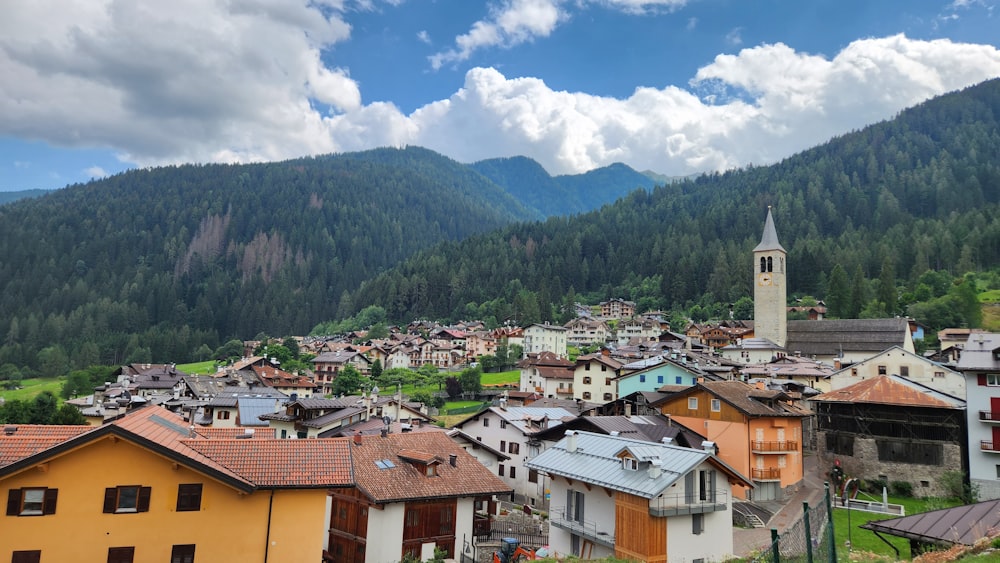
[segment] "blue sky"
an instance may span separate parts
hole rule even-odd
[[[169,3],[132,0],[14,0],[5,4],[0,24],[0,190],[55,188],[132,168],[191,162],[254,162],[386,146],[423,145],[463,162],[522,154],[536,159],[553,174],[577,173],[616,162],[673,176],[771,162],[884,118],[930,97],[1000,76],[999,0],[916,1],[652,0],[175,0]]]

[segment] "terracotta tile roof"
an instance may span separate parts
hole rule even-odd
[[[223,427],[197,427],[194,431],[197,437],[208,439],[232,439],[243,435],[247,435],[247,429],[240,427],[227,428]],[[253,428],[252,439],[274,439],[276,435],[274,428]]]
[[[348,439],[335,438],[319,440],[243,440],[239,439],[187,440],[183,443],[191,449],[228,468],[241,477],[259,487],[268,488],[320,488],[352,485]]]
[[[873,378],[864,380],[847,387],[813,397],[811,401],[820,402],[868,403],[915,407],[946,408],[956,409],[965,407],[965,401],[930,388],[902,377],[891,375],[881,375]]]
[[[391,434],[384,436],[362,436],[352,439],[351,452],[355,482],[359,489],[376,503],[387,503],[405,500],[451,497],[462,497],[511,493],[512,489],[469,454],[444,433],[436,432]],[[419,468],[401,458],[399,454],[408,450],[415,450],[419,452],[431,452],[444,460],[448,460],[450,455],[456,455],[456,467],[448,461],[436,465],[436,475],[429,477]],[[360,440],[359,446],[352,440]]]
[[[677,400],[699,390],[703,390],[736,408],[748,416],[755,417],[802,417],[809,416],[809,412],[775,400],[770,406],[751,397],[759,397],[763,399],[770,396],[769,392],[758,390],[749,384],[739,381],[706,381],[669,396],[658,403]]]
[[[436,461],[440,462],[441,460],[434,454],[422,451],[410,449],[402,449],[396,454],[402,459],[415,461],[426,464],[432,463]]]
[[[60,426],[18,425],[8,424],[3,427],[4,432],[0,434],[0,468],[40,452],[76,436],[96,429],[96,427],[83,425],[79,426]]]

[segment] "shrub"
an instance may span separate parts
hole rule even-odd
[[[884,479],[863,479],[860,484],[863,491],[867,493],[876,494],[881,494],[884,488],[888,487],[888,482]]]
[[[907,481],[892,481],[889,488],[894,496],[911,498],[913,494],[913,484]]]
[[[970,504],[978,501],[979,491],[979,487],[966,481],[964,474],[960,471],[947,471],[940,477],[939,482],[950,498],[955,498],[959,499],[965,504]]]

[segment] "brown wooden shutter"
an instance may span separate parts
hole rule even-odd
[[[111,488],[106,488],[104,500],[103,513],[113,513],[116,511],[117,497],[117,488],[113,487]]]
[[[6,515],[11,516],[15,516],[19,514],[21,501],[21,489],[10,489],[9,491]]]
[[[137,512],[148,512],[149,510],[151,491],[151,487],[140,487],[137,503]]]
[[[981,386],[987,386],[987,378],[986,374],[979,374],[978,377],[978,385]]]
[[[43,514],[55,514],[57,501],[58,489],[46,489],[44,496]]]

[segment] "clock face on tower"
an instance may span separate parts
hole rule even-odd
[[[762,286],[767,286],[771,285],[772,280],[770,274],[764,273],[763,274],[759,274],[758,279],[758,284]]]

